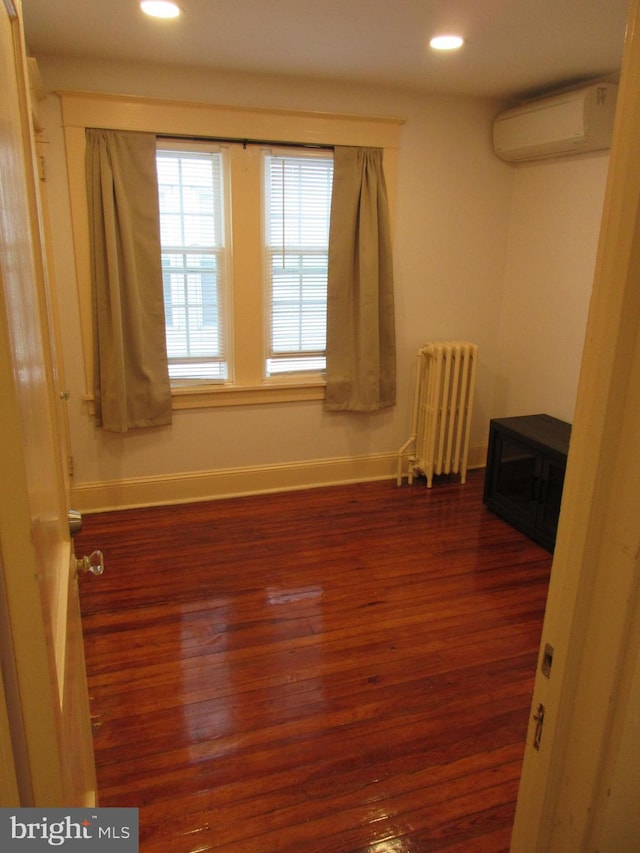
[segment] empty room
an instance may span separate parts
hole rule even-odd
[[[541,2],[230,2],[141,3],[136,0],[4,0],[2,181],[3,473],[1,547],[2,752],[9,770],[0,790],[3,807],[137,809],[139,850],[318,853],[640,850],[640,822],[635,813],[640,627],[637,525],[637,262],[639,54],[636,0]]]

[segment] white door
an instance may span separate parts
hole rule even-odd
[[[640,38],[640,0],[631,0],[601,233],[555,553],[542,638],[543,649],[549,645],[545,670],[538,668],[512,844],[512,853],[633,853],[640,850],[640,462]]]
[[[61,460],[61,434],[56,411],[58,392],[55,388],[44,256],[19,5],[5,0],[0,5],[0,250],[0,626],[0,658],[3,689],[0,693],[0,740],[8,784],[1,787],[2,805],[86,807],[96,804],[96,785],[75,565],[68,529],[65,480]]]

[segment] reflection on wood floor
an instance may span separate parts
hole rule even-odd
[[[88,516],[75,544],[78,554],[100,547],[105,553],[105,575],[81,579],[81,594],[101,806],[139,806],[141,853],[216,851],[231,853],[496,853],[508,851],[551,561],[550,555],[489,512],[482,503],[483,472],[471,472],[467,484],[436,482],[430,491],[423,482],[399,488],[391,481]]]

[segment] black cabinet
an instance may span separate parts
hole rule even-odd
[[[491,420],[484,491],[484,501],[487,507],[547,549],[554,550],[571,429],[569,424],[545,414]]]

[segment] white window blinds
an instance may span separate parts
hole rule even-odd
[[[270,324],[267,345],[266,376],[304,371],[321,371],[325,368],[327,271],[329,226],[333,169],[332,152],[303,152],[298,153],[269,151],[264,153],[265,233],[266,254],[265,272]]]
[[[224,201],[225,179],[224,151],[199,151],[167,150],[158,148],[157,157],[166,335],[170,377],[174,380],[224,380],[228,378],[228,358],[225,345],[227,268],[225,206]]]

